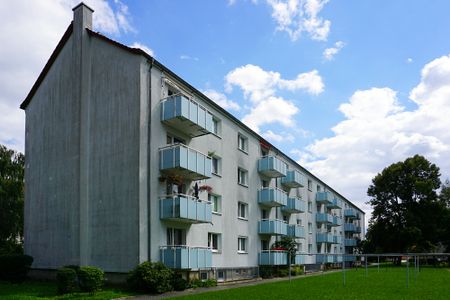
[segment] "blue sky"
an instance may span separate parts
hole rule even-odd
[[[366,191],[372,177],[386,166],[417,153],[440,165],[444,180],[450,176],[450,117],[450,32],[450,1],[369,1],[307,0],[163,1],[85,0],[94,10],[94,29],[124,44],[143,48],[176,73],[218,102],[285,152],[368,212]],[[3,23],[0,33],[0,143],[23,152],[24,113],[17,108],[28,92],[72,18],[71,8],[79,2],[72,0],[48,1],[31,1],[18,0],[0,4],[0,17]]]

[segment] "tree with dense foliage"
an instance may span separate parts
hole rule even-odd
[[[448,210],[441,200],[437,192],[441,185],[439,168],[420,155],[416,155],[401,162],[395,163],[389,166],[373,178],[372,183],[368,189],[368,194],[371,198],[369,202],[373,206],[373,211],[364,245],[364,251],[374,253],[401,252],[414,252],[433,251],[444,239],[448,224],[444,223]]]
[[[24,163],[25,159],[23,154],[7,148],[0,144],[0,253],[7,253],[20,252],[23,235],[23,220],[24,198]]]

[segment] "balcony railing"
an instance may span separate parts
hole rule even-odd
[[[294,264],[299,265],[303,265],[305,264],[305,260],[306,254],[301,253],[297,253],[295,257]]]
[[[213,124],[213,115],[195,101],[187,99],[187,98],[181,95],[169,97],[161,101],[161,121],[175,129],[192,137],[203,135],[212,132]]]
[[[200,152],[181,144],[176,144],[161,148],[159,151],[160,155],[160,172],[169,176],[180,176],[186,179],[195,180],[207,179],[211,177],[211,158]]]
[[[344,261],[347,262],[352,262],[356,261],[356,256],[352,255],[344,255]]]
[[[355,232],[356,230],[356,226],[354,224],[350,223],[344,223],[344,231],[349,232]]]
[[[259,253],[258,262],[259,260],[259,265],[287,265],[287,262],[288,256],[286,251],[276,250],[264,250]]]
[[[261,205],[272,207],[279,206],[286,206],[287,204],[287,193],[280,189],[276,188],[263,188],[259,190],[258,191],[258,196],[257,194],[258,202]]]
[[[332,257],[333,263],[342,263],[343,257],[340,255],[333,255]]]
[[[199,247],[175,246],[163,246],[160,250],[160,256],[161,262],[170,268],[177,269],[192,269],[194,270],[207,268],[211,268],[212,264],[212,253],[211,249],[207,248]]]
[[[298,238],[305,238],[305,233],[304,226],[299,225],[295,224],[291,224],[293,225],[288,225],[287,231],[287,235],[291,237]]]
[[[171,195],[167,196],[160,200],[160,218],[163,220],[167,220],[183,222],[188,223],[210,223],[212,216],[212,210],[211,203],[206,201],[201,201],[193,197],[186,195],[179,194],[181,195]]]
[[[259,234],[270,235],[287,235],[287,224],[283,220],[271,219],[264,219],[258,222],[258,232]]]
[[[282,177],[281,182],[281,184],[289,188],[292,188],[303,187],[305,179],[303,174],[295,170],[288,170],[285,177]]]
[[[332,234],[324,233],[317,233],[316,238],[316,242],[319,243],[327,243],[332,244],[334,241],[333,236]]]
[[[334,261],[333,256],[329,255],[319,254],[316,256],[316,263],[333,263]]]
[[[297,197],[288,197],[287,201],[287,205],[282,207],[282,211],[284,212],[291,213],[301,213],[305,211],[305,202],[299,198]]]
[[[323,204],[328,205],[332,204],[332,202],[334,198],[332,194],[333,193],[327,192],[317,192],[316,195],[316,202],[319,204]]]
[[[287,166],[287,164],[278,158],[274,156],[264,156],[258,160],[258,172],[263,175],[272,178],[282,177],[286,176]]]
[[[342,220],[341,218],[337,216],[333,216],[333,221],[331,225],[331,226],[335,227],[337,226],[341,226],[342,224]]]
[[[345,239],[344,242],[344,246],[349,247],[356,247],[357,243],[356,239]]]
[[[332,224],[333,222],[333,216],[327,213],[316,213],[316,222],[319,223],[323,223]]]
[[[361,227],[360,226],[356,226],[355,229],[355,233],[361,233]]]
[[[344,212],[344,216],[350,218],[356,219],[357,218],[357,214],[355,210],[353,209],[345,209]]]
[[[338,198],[333,198],[330,204],[327,205],[328,208],[333,209],[340,209],[342,208],[342,204],[341,200],[337,199]]]
[[[343,237],[338,235],[333,235],[333,244],[342,244],[343,242]]]

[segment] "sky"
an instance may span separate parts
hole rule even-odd
[[[124,44],[143,49],[223,107],[366,212],[370,216],[371,209],[368,204],[367,189],[373,177],[388,165],[416,154],[422,155],[440,167],[443,181],[450,177],[450,17],[450,0],[379,0],[375,1],[347,0],[215,0],[167,1],[85,0],[94,10],[94,30]],[[19,107],[72,19],[72,9],[80,0],[9,0],[0,3],[0,144],[24,152],[24,113]]]

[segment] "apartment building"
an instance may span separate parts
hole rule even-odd
[[[254,276],[259,265],[286,265],[288,257],[285,251],[272,249],[273,243],[285,235],[295,238],[298,244],[298,253],[294,259],[295,263],[310,266],[354,260],[353,249],[364,234],[364,212],[286,155],[144,51],[118,43],[92,30],[92,9],[81,3],[73,9],[74,18],[21,107],[26,113],[25,252],[34,257],[34,268],[51,269],[70,264],[95,265],[109,272],[127,272],[143,261],[161,261],[171,268],[184,270],[225,281]]]

